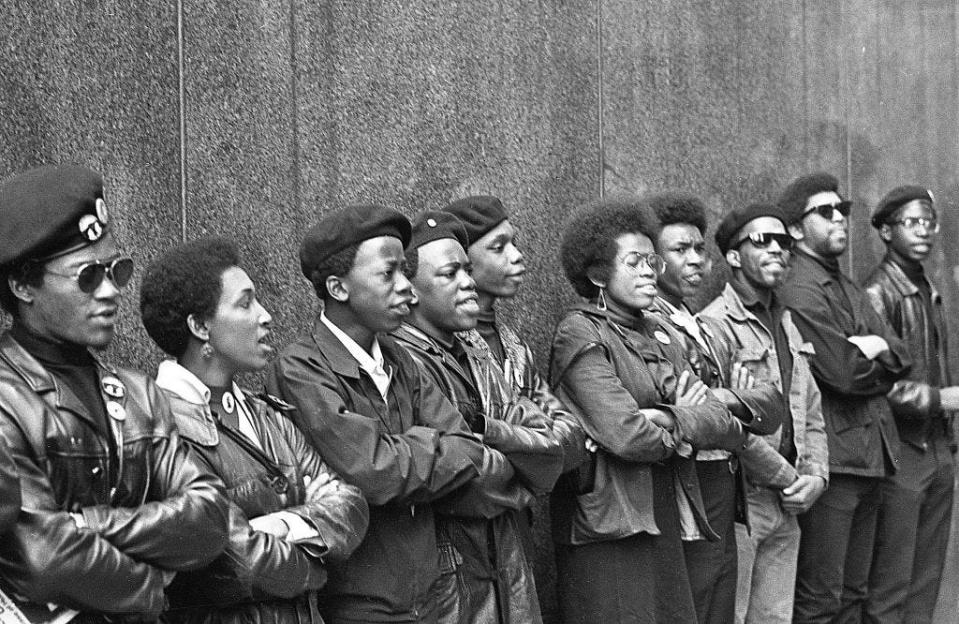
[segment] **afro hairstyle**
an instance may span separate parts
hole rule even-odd
[[[707,225],[706,209],[702,201],[693,195],[679,192],[663,192],[646,197],[644,201],[648,206],[652,217],[655,221],[656,234],[653,238],[654,242],[660,231],[666,226],[676,224],[690,224],[697,228],[701,235],[705,236]]]
[[[591,299],[598,295],[599,289],[589,278],[589,270],[600,271],[603,278],[607,280],[618,250],[616,240],[622,234],[639,233],[653,240],[656,231],[655,222],[650,213],[650,205],[638,197],[625,196],[599,200],[576,212],[566,227],[560,249],[561,264],[568,280],[580,296]]]
[[[187,323],[189,315],[207,319],[214,314],[222,292],[222,275],[228,269],[239,265],[241,259],[236,245],[230,240],[220,237],[206,237],[178,245],[164,253],[149,266],[142,281],[140,296],[141,320],[148,334],[163,351],[174,357],[183,356],[192,336]]]
[[[794,180],[784,189],[777,202],[784,213],[789,224],[794,224],[802,220],[802,216],[806,209],[806,204],[809,197],[822,192],[838,192],[839,184],[837,178],[828,173],[818,172],[798,177]]]

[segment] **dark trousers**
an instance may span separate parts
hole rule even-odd
[[[862,615],[869,579],[882,479],[831,473],[829,486],[808,512],[798,517],[801,531],[794,610],[794,624],[857,623],[862,621]]]
[[[720,540],[714,542],[703,540],[683,543],[685,559],[699,624],[726,624],[734,621],[737,583],[737,550],[735,528],[736,476],[731,472],[729,460],[696,461],[696,469],[708,521],[715,532],[720,536]]]
[[[869,592],[867,600],[865,622],[886,624],[929,624],[932,620],[945,558],[950,526],[954,483],[954,469],[952,455],[945,440],[931,441],[924,451],[907,444],[902,444],[901,459],[897,473],[883,482]]]

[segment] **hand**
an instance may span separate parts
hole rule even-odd
[[[675,406],[695,406],[705,403],[707,397],[708,389],[702,381],[696,378],[691,382],[692,374],[687,370],[682,372],[677,382]]]
[[[280,539],[285,539],[289,531],[289,527],[285,521],[280,517],[273,514],[267,514],[249,520],[250,527],[257,531],[272,535]]]
[[[870,360],[874,359],[883,353],[889,350],[888,344],[884,338],[876,335],[867,335],[865,336],[851,336],[847,338],[847,341],[857,346],[866,358]]]
[[[672,432],[675,427],[675,422],[671,414],[667,411],[653,408],[648,408],[640,410],[646,418],[654,424],[668,431]]]
[[[939,388],[941,409],[949,411],[954,411],[959,410],[959,386],[950,386],[952,387]]]
[[[824,491],[826,483],[822,477],[806,475],[800,475],[792,484],[783,490],[780,496],[783,509],[788,513],[795,515],[801,514],[808,510]]]
[[[306,487],[306,502],[314,502],[320,500],[338,491],[340,482],[334,479],[333,475],[328,472],[323,472],[316,479],[312,479],[308,476],[304,476],[304,483]]]
[[[730,377],[729,388],[747,390],[754,388],[756,383],[755,377],[751,373],[748,368],[738,361],[732,365]]]

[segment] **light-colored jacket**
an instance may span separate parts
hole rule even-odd
[[[808,359],[814,352],[812,345],[804,340],[791,319],[790,311],[786,310],[782,315],[781,324],[785,332],[793,360],[789,399],[797,455],[796,470],[801,475],[820,476],[828,482],[829,477],[828,448],[822,411],[820,392],[811,372]],[[723,341],[730,347],[729,366],[738,361],[746,366],[757,381],[771,383],[782,391],[782,380],[773,337],[759,319],[746,308],[730,284],[726,284],[722,293],[699,313],[714,320],[724,334]],[[778,448],[781,438],[781,429],[764,437],[774,448]],[[744,464],[748,478],[750,467]]]

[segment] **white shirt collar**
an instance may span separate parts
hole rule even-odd
[[[210,400],[211,393],[208,387],[190,371],[174,360],[165,360],[159,364],[156,382],[159,387],[174,393],[189,402],[198,405],[207,405]]]
[[[371,376],[381,395],[385,400],[392,376],[386,372],[385,361],[378,340],[374,334],[370,353],[362,348],[359,344],[327,318],[324,310],[320,316],[320,320],[343,345],[357,361],[361,368]]]

